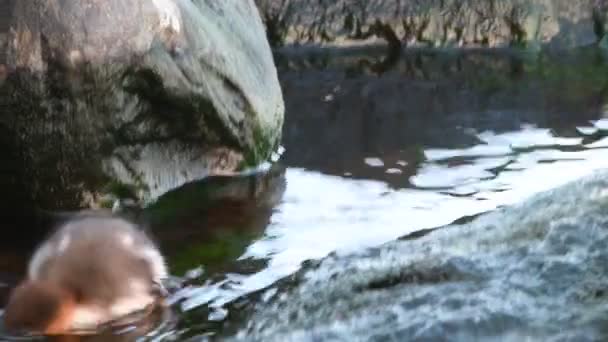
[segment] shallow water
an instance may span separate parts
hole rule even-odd
[[[595,51],[530,57],[503,53],[440,54],[422,51],[409,53],[388,64],[380,50],[329,54],[315,52],[309,55],[278,54],[277,59],[287,107],[284,140],[285,151],[278,166],[270,172],[233,178],[219,177],[186,186],[165,197],[144,212],[183,287],[171,295],[181,322],[161,332],[179,340],[192,336],[217,333],[228,329],[226,323],[239,324],[238,308],[231,304],[296,272],[306,260],[322,258],[333,252],[348,253],[379,245],[424,229],[435,228],[523,200],[533,195],[608,166],[608,90],[607,61]],[[4,254],[12,261],[0,264],[0,274],[6,274],[4,283],[13,284],[22,270],[29,250],[23,247]],[[177,204],[182,211],[165,210]],[[191,272],[202,266],[205,272]]]

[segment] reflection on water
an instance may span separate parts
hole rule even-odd
[[[504,87],[490,90],[475,83],[485,80],[487,70],[478,71],[467,86],[454,81],[461,73],[430,82],[422,76],[385,75],[379,78],[361,74],[353,76],[338,68],[318,70],[312,67],[303,70],[286,68],[282,74],[288,113],[285,129],[286,154],[283,161],[289,165],[285,175],[287,186],[281,202],[276,206],[263,235],[250,244],[238,260],[262,260],[264,267],[257,272],[246,275],[231,273],[219,281],[185,289],[177,294],[185,311],[203,307],[219,308],[239,297],[265,287],[297,271],[305,260],[321,258],[332,252],[346,253],[381,244],[419,230],[442,226],[466,217],[518,202],[535,193],[555,187],[601,168],[608,167],[608,129],[603,107],[605,81],[586,84],[573,95],[568,80],[574,84],[584,83],[574,73],[557,85],[549,76],[525,74],[509,78]],[[224,319],[226,313],[218,315],[212,309],[209,319]],[[498,62],[495,73],[504,71]],[[564,70],[574,67],[566,62]],[[605,69],[602,62],[597,68]]]
[[[393,189],[384,182],[376,180],[355,180],[299,168],[288,169],[286,173],[287,188],[282,202],[277,206],[263,237],[253,242],[240,259],[267,260],[265,269],[250,276],[232,275],[219,283],[186,290],[180,294],[188,299],[182,303],[186,310],[205,304],[219,307],[246,293],[261,289],[298,270],[304,260],[321,258],[332,252],[346,253],[381,244],[419,230],[446,225],[463,217],[473,215],[518,202],[535,193],[553,188],[601,168],[608,167],[607,148],[587,148],[580,144],[577,151],[564,151],[546,148],[546,141],[562,141],[571,146],[569,139],[542,139],[546,135],[527,126],[520,131],[494,135],[495,140],[487,145],[488,150],[501,151],[500,157],[489,157],[485,154],[469,155],[473,148],[449,150],[425,149],[428,160],[422,164],[417,175],[410,178],[413,188]],[[518,152],[515,142],[525,140],[527,150]],[[532,142],[533,137],[540,137],[538,150]],[[457,163],[449,163],[452,158],[461,158]]]
[[[604,106],[608,81],[596,74],[608,75],[606,63],[594,55],[573,57],[563,56],[530,62],[512,57],[476,55],[450,57],[420,54],[404,56],[393,69],[381,75],[356,67],[358,59],[350,55],[316,65],[278,58],[287,107],[283,141],[287,150],[281,162],[288,168],[277,167],[268,174],[257,174],[234,178],[220,177],[188,185],[163,197],[142,214],[156,234],[177,277],[202,266],[204,271],[185,280],[171,298],[183,319],[172,335],[182,338],[223,330],[223,323],[238,318],[230,313],[228,304],[297,271],[305,260],[321,258],[332,252],[346,253],[381,244],[423,229],[439,227],[466,217],[518,202],[535,193],[555,187],[608,165],[608,121]]]

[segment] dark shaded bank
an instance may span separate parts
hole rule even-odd
[[[10,22],[10,15],[12,11],[14,4],[14,0],[3,0],[0,4],[0,65],[4,64],[6,60],[7,40],[8,31]]]
[[[530,54],[516,49],[464,50],[409,49],[386,64],[386,50],[379,48],[288,50],[275,54],[286,101],[287,116],[283,134],[287,149],[285,160],[289,165],[314,169],[340,176],[347,170],[356,178],[381,179],[400,187],[408,187],[407,176],[413,176],[425,159],[423,148],[468,148],[483,143],[476,134],[487,131],[497,134],[518,130],[525,124],[549,129],[558,136],[575,137],[580,135],[576,128],[602,117],[608,96],[608,59],[600,50],[589,47],[565,52]],[[385,165],[398,167],[404,172],[396,177],[384,174],[384,168],[374,169],[363,163],[363,158],[381,156]],[[602,133],[585,137],[585,144],[603,138]],[[566,151],[568,146],[546,146]],[[408,161],[408,166],[396,165],[401,161]]]

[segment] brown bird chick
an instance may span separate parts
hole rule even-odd
[[[91,331],[131,313],[145,309],[156,303],[162,297],[160,284],[168,275],[164,259],[157,247],[145,234],[132,224],[122,219],[109,217],[84,217],[64,224],[38,247],[30,260],[27,277],[11,294],[4,315],[5,327],[12,332],[24,332],[48,335],[68,335],[75,331]]]

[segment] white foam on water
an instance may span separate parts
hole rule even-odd
[[[608,167],[607,150],[599,148],[576,151],[563,151],[545,146],[569,146],[582,141],[577,138],[555,138],[546,130],[525,128],[521,131],[498,134],[487,132],[479,134],[487,144],[475,148],[455,150],[426,149],[427,160],[410,180],[417,188],[394,189],[382,181],[351,179],[298,168],[291,168],[286,171],[287,188],[282,201],[275,209],[264,236],[251,244],[240,258],[267,260],[267,266],[259,272],[227,281],[191,289],[183,305],[183,309],[191,309],[201,305],[221,306],[243,295],[269,286],[278,280],[299,270],[303,261],[322,258],[333,252],[345,254],[380,245],[419,230],[443,226],[463,217],[482,213],[504,206],[518,203],[540,192],[548,190]],[[466,162],[454,166],[444,162],[444,157],[471,156]],[[381,159],[365,160],[369,166],[380,166]],[[515,152],[514,146],[530,149]],[[543,149],[533,149],[534,140]]]

